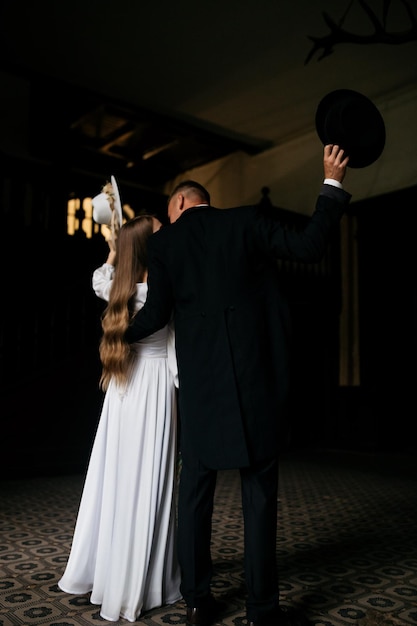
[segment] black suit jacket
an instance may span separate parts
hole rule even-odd
[[[145,306],[137,313],[127,334],[128,341],[135,341],[148,335],[165,325],[174,311],[179,381],[179,406],[181,421],[181,447],[183,454],[196,454],[205,466],[218,469],[240,467],[275,455],[286,437],[286,407],[288,394],[290,323],[287,304],[280,291],[276,259],[290,259],[307,262],[318,262],[324,255],[331,229],[339,221],[351,197],[346,192],[328,185],[323,185],[312,217],[302,233],[290,232],[281,227],[273,215],[257,206],[218,209],[211,207],[191,207],[174,223],[161,229],[148,240],[148,296]]]

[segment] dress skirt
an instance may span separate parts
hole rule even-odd
[[[120,390],[112,380],[106,393],[89,463],[75,527],[71,550],[65,571],[58,584],[63,591],[72,594],[85,594],[91,591],[90,602],[101,606],[100,614],[105,620],[116,621],[121,617],[133,623],[146,610],[175,602],[182,597],[179,591],[180,577],[176,551],[176,391],[166,356],[166,328],[137,345],[138,356],[132,377],[126,389]]]

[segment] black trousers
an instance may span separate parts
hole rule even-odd
[[[242,502],[244,522],[244,551],[245,577],[247,589],[247,617],[249,621],[256,621],[274,612],[278,607],[278,581],[276,557],[278,467],[277,458],[240,469]],[[178,550],[182,581],[181,591],[186,604],[193,607],[203,606],[210,593],[210,587],[213,571],[210,547],[214,496],[217,476],[217,470],[206,468],[198,461],[183,454],[179,490],[178,515]]]

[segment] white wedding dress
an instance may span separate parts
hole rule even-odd
[[[176,393],[177,377],[173,331],[166,327],[136,344],[137,359],[131,379],[126,389],[119,389],[112,380],[106,393],[86,476],[69,557],[64,574],[58,583],[61,590],[71,594],[85,594],[91,591],[90,602],[101,606],[99,615],[106,620],[115,621],[124,618],[131,622],[136,621],[143,611],[178,601],[182,597],[179,590],[180,576],[176,553]],[[98,295],[107,301],[113,272],[112,265],[105,264],[93,273],[93,288]],[[144,305],[147,293],[147,283],[140,283],[137,290],[137,309]]]

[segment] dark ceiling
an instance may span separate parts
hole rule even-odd
[[[407,100],[416,100],[417,74],[417,14],[415,0],[238,0],[213,0],[196,4],[188,0],[151,2],[118,0],[37,0],[2,0],[0,11],[0,73],[18,77],[30,85],[30,152],[36,157],[56,156],[73,168],[106,177],[112,173],[124,181],[158,191],[182,173],[240,150],[249,155],[262,155],[288,144],[295,161],[287,166],[297,180],[304,175],[304,152],[295,154],[293,146],[307,136],[310,146],[307,153],[316,154],[320,143],[314,129],[314,116],[318,104],[326,93],[339,88],[355,89],[370,97],[385,115]],[[391,140],[398,130],[388,127],[386,148],[382,160],[385,168],[376,182],[374,175],[371,194],[379,194],[386,184],[385,170],[392,171],[398,168],[397,152]],[[288,209],[296,200],[295,185],[262,167],[263,184],[280,186]],[[413,178],[410,158],[406,158],[410,173],[390,185],[394,188]],[[407,135],[406,154],[415,149],[410,132],[403,129],[397,136]],[[11,107],[20,107],[19,92],[6,94]],[[405,125],[403,114],[393,115],[395,124]],[[361,181],[360,171],[354,179]]]
[[[184,171],[218,159],[238,150],[254,155],[272,145],[264,140],[244,139],[195,119],[191,120],[179,116],[173,117],[154,111],[120,102],[63,82],[38,75],[31,75],[31,82],[32,150],[37,156],[44,157],[51,153],[77,165],[77,169],[99,173],[110,172],[138,185],[158,189]]]

